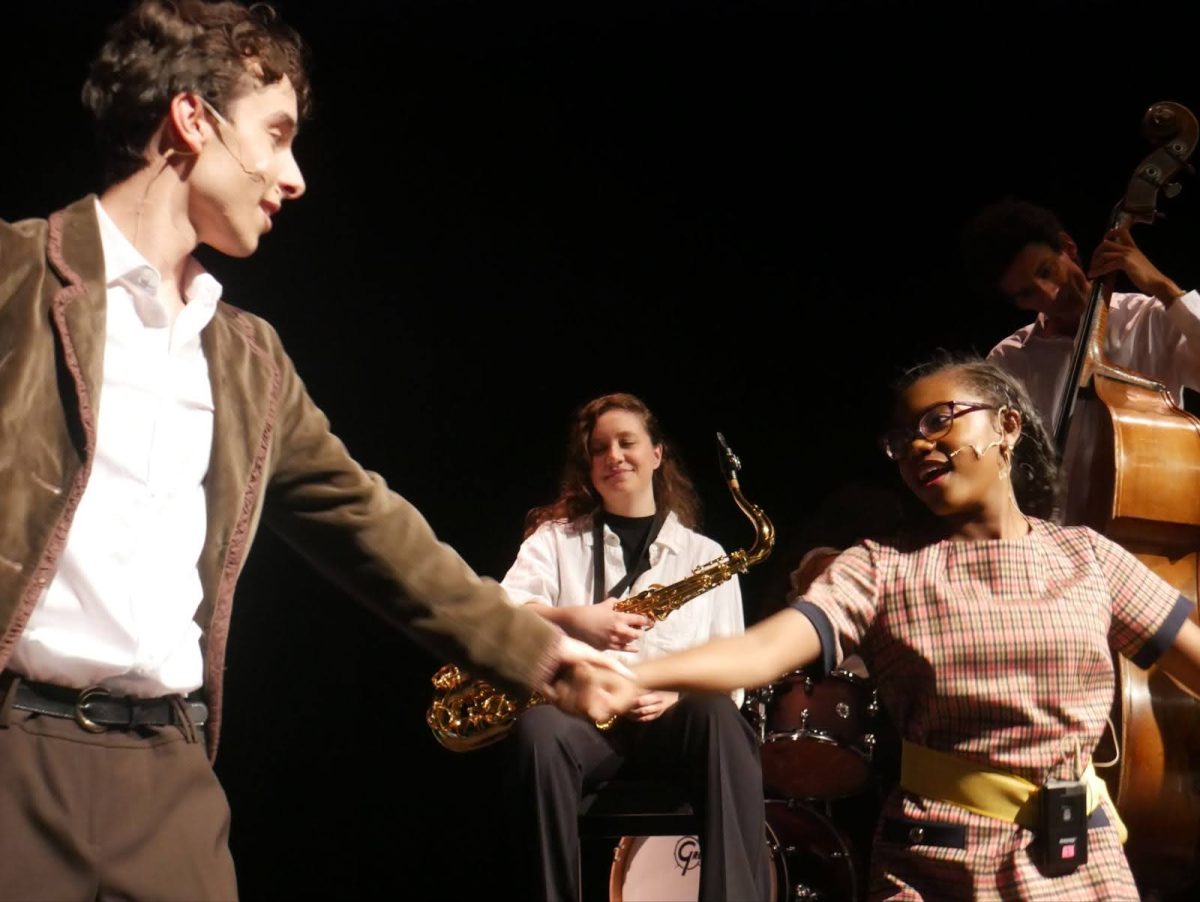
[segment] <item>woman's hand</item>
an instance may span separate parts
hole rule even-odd
[[[630,709],[644,691],[630,679],[632,675],[628,668],[614,659],[571,637],[562,636],[558,649],[558,667],[555,675],[548,684],[536,687],[547,699],[568,713],[583,715],[596,722],[606,721]]]
[[[635,643],[641,632],[653,625],[653,620],[645,615],[615,611],[616,599],[610,598],[597,604],[560,609],[560,625],[571,635],[598,649],[608,649],[632,652],[638,651]]]
[[[647,692],[639,696],[625,716],[634,721],[643,723],[655,720],[679,700],[679,692],[660,690]]]

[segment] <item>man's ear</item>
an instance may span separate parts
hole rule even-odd
[[[171,99],[163,127],[162,142],[165,146],[163,153],[166,158],[175,155],[195,156],[199,154],[211,131],[211,125],[208,123],[204,105],[198,94],[191,92],[180,92]]]
[[[1059,236],[1062,246],[1062,252],[1066,254],[1073,261],[1078,264],[1081,263],[1079,256],[1077,245],[1069,234],[1064,231],[1059,231]]]

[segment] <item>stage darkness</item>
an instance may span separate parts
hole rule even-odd
[[[648,400],[682,453],[706,503],[706,530],[731,550],[753,538],[716,470],[714,431],[722,430],[744,463],[742,488],[779,526],[778,553],[742,582],[750,619],[775,606],[786,573],[846,485],[897,488],[874,442],[889,381],[938,347],[986,351],[1026,318],[971,297],[962,287],[957,242],[963,223],[980,206],[1009,193],[1055,207],[1088,252],[1147,146],[1138,132],[1142,111],[1157,99],[1200,105],[1183,4],[1154,7],[1124,3],[704,2],[347,2],[279,3],[313,47],[316,114],[296,145],[309,194],[286,208],[252,261],[203,255],[233,303],[268,317],[280,331],[311,393],[357,458],[417,505],[440,534],[483,574],[502,577],[519,544],[524,511],[553,497],[570,410],[603,391],[628,390]],[[225,733],[217,766],[233,807],[232,843],[245,898],[496,898],[506,885],[494,755],[455,756],[437,746],[423,723],[431,672],[442,663],[335,591],[264,528],[239,587],[228,660]],[[3,72],[0,218],[42,215],[97,187],[87,124],[77,98],[87,62],[122,2],[9,4],[0,37]],[[1153,260],[1184,287],[1200,284],[1200,186],[1187,184],[1163,223],[1134,233]],[[1146,46],[1122,42],[1157,31]]]

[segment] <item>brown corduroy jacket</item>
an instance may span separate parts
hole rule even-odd
[[[509,605],[496,582],[478,577],[451,548],[439,542],[419,512],[351,458],[305,390],[274,329],[263,320],[222,302],[202,336],[214,399],[214,437],[206,480],[207,536],[198,564],[204,596],[195,618],[203,632],[204,686],[211,713],[208,735],[210,755],[215,756],[220,726],[222,677],[235,585],[261,517],[331,579],[399,628],[409,631],[438,652],[467,661],[527,686],[545,677],[552,666],[558,631],[531,611]],[[0,225],[0,552],[0,669],[4,666],[46,585],[53,576],[94,459],[105,340],[106,281],[93,196],[44,219]]]

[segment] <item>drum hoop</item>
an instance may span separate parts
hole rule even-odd
[[[852,751],[867,760],[872,760],[872,755],[853,744],[840,742],[830,734],[823,731],[811,729],[795,730],[797,731],[767,733],[764,738],[763,745],[775,742],[809,740],[832,745]],[[864,732],[863,736],[872,735]]]
[[[831,670],[822,677],[814,676],[806,670],[802,668],[785,673],[778,679],[771,682],[767,686],[774,686],[790,682],[795,678],[811,680],[815,686],[820,684],[823,679],[832,678],[869,688],[873,681],[870,677],[865,677],[848,670],[837,668]]]

